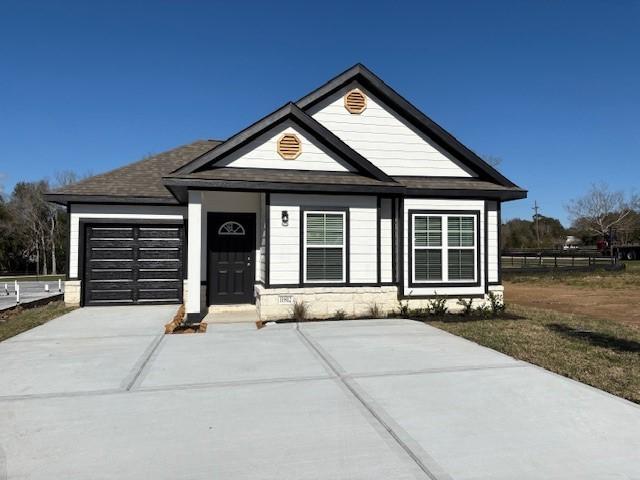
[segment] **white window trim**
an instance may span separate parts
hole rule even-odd
[[[346,267],[347,269],[346,246],[347,230],[348,226],[346,223],[346,212],[342,211],[324,210],[305,210],[303,220],[303,276],[304,282],[309,284],[318,283],[318,284],[331,283],[339,284],[346,283]],[[310,214],[334,214],[341,215],[343,224],[342,247],[342,278],[339,280],[308,280],[307,275],[307,252],[308,248],[337,248],[341,246],[337,245],[319,245],[307,246],[307,216]]]
[[[411,230],[412,266],[412,283],[425,285],[446,283],[453,285],[472,282],[477,283],[479,274],[477,258],[479,245],[478,236],[478,216],[474,214],[464,213],[413,213],[411,220]],[[441,247],[424,247],[415,245],[415,221],[416,217],[440,217],[442,220],[441,243]],[[441,279],[435,280],[416,280],[416,249],[421,250],[439,250],[442,252],[441,263],[442,272]],[[450,249],[453,250],[472,250],[474,253],[474,274],[473,279],[449,280],[448,263],[448,253]],[[449,217],[463,217],[472,218],[474,227],[473,235],[474,243],[473,247],[448,246],[448,221]]]

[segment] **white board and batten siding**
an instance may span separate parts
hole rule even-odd
[[[485,202],[480,200],[435,199],[414,198],[406,198],[404,204],[404,231],[403,238],[404,246],[403,250],[404,274],[404,295],[434,295],[434,291],[440,295],[466,295],[483,294],[485,290],[485,240]],[[458,211],[477,211],[479,215],[479,235],[480,239],[479,246],[480,266],[479,273],[480,285],[472,287],[459,287],[455,285],[435,288],[427,285],[413,288],[409,283],[409,251],[411,244],[409,237],[409,223],[411,219],[409,215],[409,210]],[[488,235],[489,243],[489,251],[497,249],[497,224],[493,227],[494,233]],[[489,256],[489,273],[493,269],[497,281],[497,256],[493,255],[493,259]]]
[[[350,283],[356,284],[377,282],[376,224],[377,220],[377,201],[375,196],[306,195],[288,194],[272,194],[270,201],[270,239],[269,252],[270,256],[269,281],[273,287],[284,284],[290,285],[299,283],[300,250],[301,206],[306,210],[311,210],[315,207],[320,208],[349,208],[349,217],[350,253],[349,257]],[[282,224],[282,210],[288,211],[289,219],[287,227]]]
[[[233,168],[252,168],[285,169],[319,171],[345,172],[354,171],[352,167],[342,160],[331,154],[291,121],[287,121],[282,124],[264,133],[248,144],[232,154],[217,165]],[[277,145],[278,140],[284,134],[296,134],[301,142],[301,153],[297,158],[290,160],[282,158],[278,152]]]
[[[499,229],[498,204],[496,201],[487,201],[487,208],[488,240],[488,279],[489,283],[495,283],[499,281],[499,260],[500,250],[498,230]]]
[[[392,176],[472,177],[476,175],[439,147],[434,142],[405,121],[359,84],[355,83],[344,87],[318,104],[309,109],[307,113],[385,173]],[[367,107],[361,114],[352,114],[344,108],[344,95],[354,88],[359,88],[367,96]]]
[[[79,278],[78,264],[79,252],[80,220],[98,219],[102,220],[107,219],[117,223],[138,220],[155,220],[160,221],[173,220],[183,220],[187,214],[187,207],[173,206],[120,205],[80,204],[72,204],[70,216],[69,261],[69,278]]]
[[[393,244],[392,237],[393,233],[392,216],[392,203],[391,199],[383,198],[380,204],[380,254],[381,268],[380,270],[382,283],[389,283],[393,281]]]

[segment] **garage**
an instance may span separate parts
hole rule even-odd
[[[85,305],[183,303],[183,285],[184,227],[180,224],[84,224],[84,266],[83,299]]]

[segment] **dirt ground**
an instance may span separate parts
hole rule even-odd
[[[640,327],[640,292],[639,288],[618,289],[578,287],[566,285],[539,285],[535,284],[504,282],[506,304],[511,303],[533,307],[550,309],[561,312],[579,314],[601,319],[607,319]]]

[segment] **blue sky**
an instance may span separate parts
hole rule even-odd
[[[17,181],[51,177],[58,169],[98,173],[199,138],[223,139],[290,100],[298,98],[356,62],[362,62],[413,103],[477,153],[502,157],[501,171],[530,192],[530,199],[504,204],[503,217],[530,217],[534,199],[542,206],[542,213],[567,220],[563,205],[584,192],[592,182],[604,181],[616,189],[633,190],[640,179],[640,6],[639,1],[430,1],[377,3],[373,2],[220,2],[174,1],[44,2],[3,0],[0,6],[0,180],[8,192]]]

